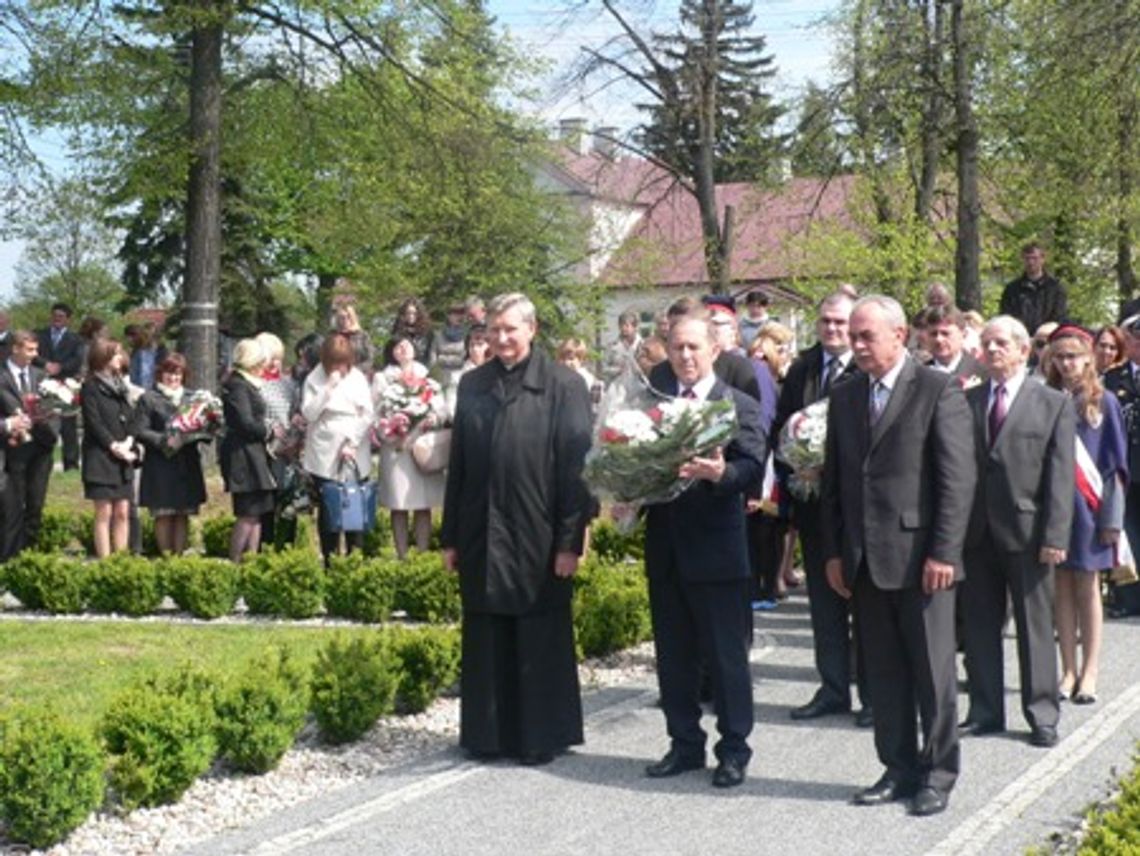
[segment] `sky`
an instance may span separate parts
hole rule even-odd
[[[600,4],[574,0],[489,0],[488,7],[499,23],[511,36],[526,55],[546,59],[551,69],[533,88],[542,95],[533,103],[520,103],[517,107],[556,125],[559,119],[585,117],[591,126],[614,125],[624,130],[636,123],[637,113],[631,105],[631,92],[613,88],[598,92],[564,84],[563,79],[584,45],[601,46],[617,29],[602,13],[583,11],[570,14],[565,10],[572,6],[599,8]],[[781,99],[795,98],[808,80],[827,81],[832,44],[818,23],[824,15],[836,11],[841,0],[754,0],[755,29],[766,37],[778,71],[774,94]],[[641,8],[642,14],[635,17],[646,30],[668,30],[676,21],[677,0],[656,3],[649,0],[627,0],[620,8]],[[10,299],[22,246],[19,242],[0,242],[0,302]],[[56,152],[47,153],[51,167],[63,168],[62,160]]]

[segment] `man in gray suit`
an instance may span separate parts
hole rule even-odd
[[[871,295],[856,302],[849,324],[854,357],[863,375],[832,390],[821,500],[821,527],[828,584],[844,598],[854,596],[871,687],[876,750],[886,770],[877,783],[855,794],[855,803],[870,806],[913,796],[910,813],[922,816],[944,811],[959,770],[956,706],[954,585],[961,577],[961,555],[975,482],[975,464],[968,409],[959,383],[948,374],[920,366],[906,353],[908,326],[902,307],[892,298]],[[921,751],[916,726],[916,701],[922,724]]]
[[[978,470],[977,492],[967,536],[965,584],[963,588],[964,640],[971,706],[962,731],[977,735],[1005,730],[1002,634],[1008,589],[1016,622],[1022,710],[1031,728],[1030,743],[1044,748],[1056,744],[1059,709],[1053,615],[1054,567],[1066,558],[1074,501],[1075,412],[1067,396],[1040,383],[1027,382],[1026,366],[1030,351],[1030,337],[1024,326],[1012,316],[999,316],[988,322],[981,335],[990,381],[966,393],[972,413]]]

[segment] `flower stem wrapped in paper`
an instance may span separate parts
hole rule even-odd
[[[224,426],[222,400],[206,390],[193,390],[185,394],[179,407],[166,429],[167,439],[164,448],[167,454],[173,456],[183,446],[191,442],[210,439],[217,435]]]
[[[640,506],[668,502],[680,495],[693,482],[678,475],[682,464],[728,443],[737,431],[737,417],[732,400],[691,401],[661,394],[651,388],[643,376],[626,371],[611,383],[600,404],[592,448],[587,456],[584,471],[587,484],[599,497],[619,504],[623,513],[616,515],[619,528],[629,528],[634,522]]]
[[[798,499],[807,500],[819,496],[825,452],[827,429],[828,399],[823,399],[792,414],[781,430],[776,454],[777,458],[791,469],[788,485],[789,492]]]

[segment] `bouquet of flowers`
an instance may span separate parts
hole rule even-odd
[[[677,475],[681,465],[695,456],[702,456],[732,440],[737,428],[735,407],[731,399],[701,402],[661,395],[650,388],[643,378],[630,373],[621,376],[611,384],[601,403],[592,447],[586,458],[584,475],[592,491],[624,505],[638,506],[667,502],[681,494],[692,482]]]
[[[166,444],[167,454],[174,455],[179,447],[193,441],[210,439],[217,435],[224,426],[222,401],[207,390],[194,390],[185,394],[181,404],[167,427],[166,432],[168,441],[177,440],[178,442]]]
[[[823,399],[793,414],[781,430],[776,455],[778,459],[789,466],[792,471],[788,484],[789,491],[799,500],[806,500],[819,495],[824,460],[827,430],[828,399]]]
[[[45,378],[40,383],[36,394],[28,397],[26,404],[29,416],[35,421],[42,421],[55,417],[68,417],[77,415],[80,411],[80,383],[72,378],[61,379]]]
[[[386,382],[380,393],[377,405],[379,417],[373,429],[373,439],[379,443],[391,443],[402,444],[416,428],[420,426],[433,412],[434,406],[433,399],[443,394],[437,381],[410,371],[399,372],[385,372]]]

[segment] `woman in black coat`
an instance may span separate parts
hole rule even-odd
[[[246,551],[257,551],[260,543],[261,517],[274,508],[276,484],[272,474],[266,443],[276,430],[268,428],[266,421],[266,406],[259,391],[262,381],[261,370],[267,359],[259,342],[253,339],[246,339],[239,342],[234,351],[232,372],[223,384],[222,396],[226,429],[220,452],[222,473],[227,491],[231,494],[236,520],[231,539],[230,556],[235,563]]]
[[[127,366],[126,356],[118,342],[110,339],[96,339],[91,344],[88,354],[88,376],[81,389],[81,406],[83,423],[82,476],[85,497],[93,501],[95,514],[93,535],[96,555],[101,558],[127,548],[129,536],[129,516],[133,487],[133,466],[138,458],[132,434],[133,411],[122,376]]]
[[[592,504],[580,472],[591,440],[591,404],[588,390],[577,374],[530,348],[536,328],[533,303],[519,293],[496,298],[489,307],[489,337],[495,358],[464,375],[459,387],[445,498],[442,537],[446,565],[459,571],[463,605],[460,745],[476,756],[512,755],[529,764],[545,763],[568,746],[583,742],[582,718],[571,616],[572,576],[576,569]]]
[[[167,430],[182,404],[186,391],[184,383],[187,373],[187,362],[181,354],[170,353],[157,365],[155,373],[156,387],[142,396],[136,407],[135,435],[146,450],[141,477],[139,504],[148,509],[155,521],[155,536],[160,552],[179,555],[187,548],[189,516],[197,513],[199,506],[207,500],[198,441],[184,443],[180,435],[168,435]]]

